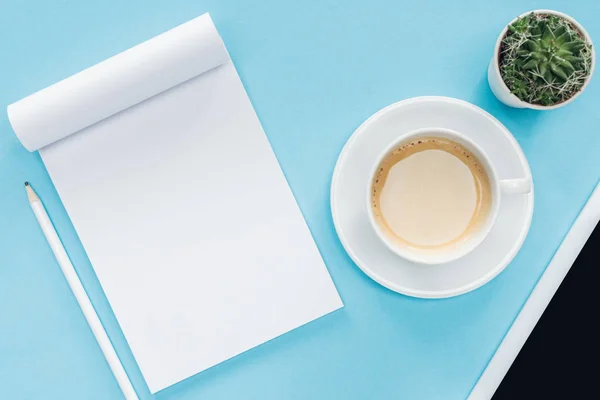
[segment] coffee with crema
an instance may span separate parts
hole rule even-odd
[[[484,225],[491,210],[492,194],[490,180],[479,160],[465,147],[449,139],[434,137],[419,137],[398,145],[381,162],[373,178],[371,190],[371,206],[377,223],[385,235],[401,246],[428,251],[437,251],[466,241]]]

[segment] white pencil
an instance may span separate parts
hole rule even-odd
[[[124,395],[127,400],[137,400],[139,399],[122,365],[98,316],[75,270],[45,209],[39,198],[28,183],[25,183],[28,198],[33,211],[53,252],[84,315]]]

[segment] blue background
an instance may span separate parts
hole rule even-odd
[[[597,75],[579,100],[560,110],[545,112],[510,109],[497,102],[486,85],[486,70],[497,35],[507,22],[520,13],[535,8],[556,8],[578,19],[600,44],[600,2],[595,0],[559,1],[498,0],[342,1],[142,0],[74,1],[0,0],[0,108],[25,96],[209,10],[237,68],[345,304],[344,309],[283,336],[157,394],[156,399],[465,399],[600,177],[600,85]],[[355,128],[372,113],[393,102],[419,95],[445,95],[467,100],[492,113],[512,131],[529,159],[536,187],[535,211],[530,234],[517,258],[498,278],[477,291],[455,298],[437,301],[408,298],[384,289],[368,279],[347,257],[335,234],[329,210],[329,184],[338,153]],[[37,153],[29,153],[20,146],[3,111],[0,115],[0,399],[119,399],[122,395],[29,208],[23,188],[24,180],[31,181],[44,201],[142,399],[151,398],[73,228]]]

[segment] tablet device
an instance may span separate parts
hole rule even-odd
[[[598,331],[596,319],[599,301],[596,295],[599,291],[594,287],[599,282],[600,254],[600,185],[592,194],[558,249],[469,396],[469,400],[503,399],[592,398],[597,391],[594,373],[597,369],[593,355],[598,353]]]
[[[600,396],[596,381],[598,366],[592,354],[598,354],[599,345],[598,313],[599,300],[597,286],[600,281],[600,228],[598,224],[544,312],[493,396],[493,400],[514,399],[562,399],[575,398],[582,399]]]

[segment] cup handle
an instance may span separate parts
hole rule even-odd
[[[509,195],[518,194],[526,194],[530,192],[532,188],[531,178],[519,178],[517,179],[508,179],[500,180],[500,185],[501,193]]]

